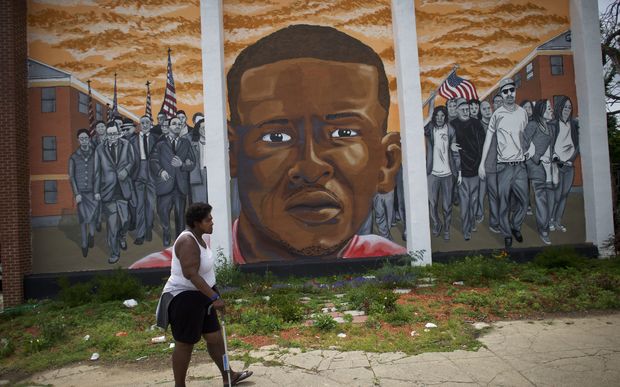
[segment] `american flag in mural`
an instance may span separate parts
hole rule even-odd
[[[478,99],[477,91],[474,84],[456,75],[456,71],[453,71],[444,81],[439,88],[439,94],[443,97],[447,99],[451,99],[460,97],[464,98],[468,100],[473,99]]]
[[[152,120],[152,113],[151,102],[150,85],[150,81],[147,81],[146,83],[147,91],[146,102],[145,111],[145,115],[148,117]]]
[[[177,111],[176,104],[176,96],[174,80],[172,71],[171,56],[171,50],[169,47],[168,52],[167,76],[165,92],[161,110],[165,113],[168,118],[175,116]]]
[[[94,112],[92,95],[91,88],[91,81],[89,80],[87,81],[88,87],[88,108],[89,128],[92,134],[94,130],[95,116]]]

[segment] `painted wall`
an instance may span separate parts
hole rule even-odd
[[[378,58],[385,71],[390,102],[385,110],[387,125],[366,122],[349,116],[337,121],[326,120],[326,115],[362,111],[348,91],[373,89],[374,66],[365,77],[352,67],[359,59],[346,59],[347,49],[335,60],[316,58],[309,65],[306,55],[275,50],[291,67],[278,69],[268,61],[243,69],[240,83],[227,87],[245,98],[230,126],[232,207],[236,263],[289,259],[378,256],[404,252],[405,224],[398,164],[407,150],[401,148],[398,98],[391,1],[341,0],[320,2],[227,0],[223,1],[224,72],[228,74],[241,53],[266,37],[281,34],[287,27],[302,24],[317,25],[368,48]],[[88,126],[88,115],[77,111],[78,92],[89,79],[94,90],[111,101],[114,93],[114,73],[118,74],[118,102],[136,122],[145,113],[146,81],[151,81],[152,109],[154,117],[162,104],[166,82],[167,51],[169,47],[176,89],[177,109],[185,110],[190,127],[193,115],[203,110],[199,1],[166,0],[165,5],[136,2],[127,5],[94,0],[72,1],[38,0],[29,2],[28,35],[30,57],[69,75],[72,81],[57,88],[57,113],[40,113],[41,83],[30,82],[30,136],[36,139],[49,134],[57,137],[58,159],[54,162],[42,162],[40,141],[31,141],[33,232],[33,272],[52,272],[169,264],[170,244],[179,230],[173,216],[192,201],[207,199],[202,142],[209,141],[210,132],[184,138],[185,160],[192,163],[179,178],[188,189],[181,189],[183,203],[171,210],[169,228],[158,212],[165,195],[160,177],[147,161],[148,185],[140,184],[133,173],[129,178],[132,194],[127,207],[129,219],[110,223],[110,214],[97,217],[94,230],[80,221],[78,204],[69,184],[68,159],[79,148],[78,129]],[[544,51],[531,57],[536,76],[527,84],[523,68],[537,48],[571,28],[567,0],[537,4],[528,0],[451,2],[440,0],[415,0],[420,68],[407,71],[419,71],[424,99],[430,96],[458,64],[457,75],[473,83],[481,101],[493,97],[502,78],[521,72],[522,85],[516,88],[516,101],[566,95],[573,100],[573,117],[578,114],[570,49],[561,52],[565,69],[561,77],[537,77],[550,71]],[[446,201],[452,210],[449,239],[445,240],[446,223],[432,240],[432,251],[472,250],[504,247],[504,235],[490,231],[488,195],[481,195],[483,206],[472,206],[473,221],[461,218],[464,206],[455,202],[456,194]],[[551,244],[573,243],[585,240],[580,157],[574,160],[575,175],[562,225],[567,231],[550,231]],[[536,220],[535,189],[528,188],[532,215],[526,215],[520,228],[524,241],[513,247],[544,245]],[[282,94],[245,96],[252,87],[247,74],[266,68]],[[320,184],[295,186],[293,171],[319,166],[328,170]],[[44,180],[57,180],[57,202],[45,203]],[[269,123],[253,145],[247,145],[247,133],[265,121]],[[315,57],[334,51],[328,39],[313,48]],[[135,220],[146,218],[145,211],[153,215],[153,226],[141,232]],[[263,108],[260,120],[253,115],[259,102],[279,101],[284,105]],[[310,48],[303,38],[295,37],[295,52]],[[145,209],[138,210],[138,190],[144,192]],[[330,87],[344,95],[329,103]],[[435,110],[447,100],[438,94],[433,101]],[[134,170],[140,169],[139,150],[134,152]],[[287,202],[294,193],[300,195],[296,204]],[[170,165],[171,157],[159,159],[159,164]],[[430,104],[423,109],[430,119]],[[368,102],[380,106],[379,97]],[[325,82],[308,81],[318,76]],[[305,129],[314,122],[311,133]],[[262,146],[263,154],[253,152]],[[335,101],[349,106],[334,106]],[[425,142],[423,135],[414,141]]]

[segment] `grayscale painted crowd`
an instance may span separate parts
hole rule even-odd
[[[551,244],[550,231],[568,231],[562,221],[575,173],[574,162],[579,153],[578,121],[573,116],[573,104],[567,96],[556,97],[555,106],[548,100],[516,102],[516,88],[513,79],[507,78],[500,82],[498,94],[493,97],[493,107],[489,102],[459,98],[448,100],[445,106],[431,107],[431,119],[425,127],[426,149],[426,161],[431,229],[433,236],[449,241],[453,205],[459,205],[463,238],[468,241],[484,219],[485,200],[488,201],[488,227],[491,232],[503,235],[506,248],[512,247],[512,241],[523,242],[521,228],[527,213],[535,215],[538,233],[543,244]],[[530,190],[533,191],[533,206],[530,206]],[[439,213],[440,196],[442,212],[441,217]]]
[[[106,240],[110,253],[108,261],[111,265],[119,261],[122,250],[127,250],[127,231],[133,231],[135,246],[152,240],[154,219],[157,212],[162,229],[164,248],[183,231],[185,209],[188,202],[207,202],[207,174],[203,146],[206,142],[203,113],[193,114],[193,127],[188,125],[186,113],[180,109],[172,118],[161,112],[157,116],[158,123],[154,126],[150,117],[145,115],[139,119],[139,131],[132,120],[115,117],[108,122],[99,121],[95,123],[93,132],[84,128],[77,131],[79,148],[70,156],[68,170],[81,228],[81,243],[82,255],[86,257],[90,248],[94,247],[94,232],[102,230],[102,222],[106,222]],[[171,231],[170,218],[173,210],[175,229]]]

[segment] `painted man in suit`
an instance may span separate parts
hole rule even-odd
[[[208,202],[207,191],[207,172],[204,155],[204,148],[206,144],[206,137],[204,125],[204,117],[201,115],[194,122],[194,129],[184,136],[191,143],[196,161],[195,166],[190,173],[190,187],[191,191],[190,198],[190,203],[201,202]],[[199,114],[203,113],[195,113]]]
[[[174,207],[175,225],[175,239],[184,229],[184,218],[186,199],[189,192],[189,172],[194,168],[196,161],[190,142],[185,138],[180,137],[181,127],[181,121],[174,116],[170,121],[169,134],[160,140],[154,147],[149,160],[150,169],[156,180],[157,210],[163,230],[163,246],[169,246],[171,241],[170,228],[170,212]]]
[[[108,262],[114,265],[120,258],[120,249],[127,249],[125,237],[129,219],[129,206],[134,200],[135,195],[130,176],[134,162],[134,153],[129,142],[121,137],[119,127],[112,121],[107,124],[106,139],[95,151],[95,181],[94,185],[95,199],[102,202],[103,211],[107,218],[107,243],[111,252]]]
[[[144,240],[151,241],[154,216],[156,209],[156,200],[155,183],[154,178],[150,171],[149,164],[149,158],[155,144],[159,139],[158,135],[151,133],[152,123],[150,117],[145,115],[140,118],[140,133],[130,139],[136,160],[135,166],[132,176],[136,192],[136,237],[134,244],[139,245],[143,244]]]
[[[94,154],[95,148],[91,142],[88,129],[78,129],[77,136],[80,146],[71,156],[69,160],[68,172],[71,185],[78,211],[78,218],[81,230],[81,246],[83,258],[88,255],[88,249],[94,247],[94,241],[95,225],[97,221],[99,212],[99,202],[95,200],[93,191],[95,171]]]

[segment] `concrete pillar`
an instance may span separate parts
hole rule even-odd
[[[208,174],[208,192],[209,202],[213,207],[214,229],[211,238],[211,247],[215,254],[219,249],[232,263],[232,232],[230,182],[226,108],[226,86],[224,70],[223,29],[223,13],[221,0],[200,0],[203,89],[203,93],[205,120],[205,128],[208,140],[205,147]]]
[[[423,126],[422,94],[421,89],[414,1],[410,0],[392,0],[392,21],[394,33],[394,42],[396,62],[398,99],[403,163],[404,187],[407,224],[407,250],[415,252],[422,252],[420,264],[428,264],[432,262],[429,218],[425,152]]]
[[[580,133],[580,150],[582,161],[583,187],[586,227],[586,241],[597,245],[602,256],[614,255],[613,247],[605,247],[609,238],[614,235],[613,213],[605,102],[599,26],[599,16],[596,2],[588,0],[570,0],[570,9],[572,46],[574,54],[574,69],[579,111]]]

